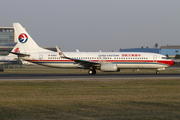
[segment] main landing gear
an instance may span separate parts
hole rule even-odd
[[[96,70],[94,69],[90,69],[88,72],[90,75],[95,74],[96,74]]]

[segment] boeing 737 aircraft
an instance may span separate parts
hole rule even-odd
[[[129,52],[131,53],[125,52],[62,52],[56,45],[57,52],[55,52],[39,47],[31,37],[19,23],[13,23],[14,28],[18,42],[20,53],[16,54],[18,53],[11,52],[17,55],[22,59],[27,61],[41,65],[52,67],[65,68],[74,68],[89,69],[88,73],[91,74],[96,74],[96,70],[99,70],[107,72],[113,72],[120,71],[120,69],[142,69],[146,68],[157,69],[156,74],[159,74],[159,70],[165,70],[165,68],[170,66],[174,64],[174,61],[170,59],[167,59],[167,57],[163,55],[154,53],[134,52]]]
[[[17,55],[12,54],[10,53],[9,55],[5,56],[0,56],[0,65],[9,64],[14,64],[18,62],[18,58]],[[13,52],[17,53],[19,51],[18,44],[16,44],[14,48],[13,48],[11,52]]]

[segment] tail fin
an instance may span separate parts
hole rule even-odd
[[[19,47],[20,52],[23,53],[39,52],[52,52],[52,51],[45,49],[42,48],[38,46],[28,33],[26,31],[19,23],[13,23],[14,28],[15,32]]]

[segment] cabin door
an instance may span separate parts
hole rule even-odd
[[[153,55],[153,62],[157,63],[157,55]]]
[[[43,55],[39,55],[39,61],[43,61]]]

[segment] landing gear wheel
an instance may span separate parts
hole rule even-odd
[[[157,76],[159,74],[161,73],[158,71],[156,71]]]
[[[90,75],[95,74],[96,74],[96,70],[94,70],[90,69],[88,72]]]
[[[91,76],[93,74],[93,70],[89,70],[88,72]]]
[[[93,74],[96,74],[96,70],[93,70]]]

